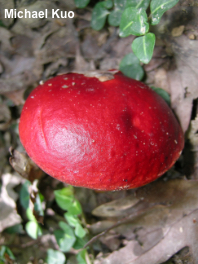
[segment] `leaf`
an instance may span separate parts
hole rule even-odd
[[[80,238],[83,238],[86,234],[86,232],[81,225],[79,220],[77,216],[73,216],[73,215],[69,213],[65,213],[64,216],[69,224],[70,226],[75,227],[75,235]]]
[[[81,224],[78,223],[75,228],[75,235],[80,238],[82,238],[86,235],[86,231],[84,229],[81,225]]]
[[[152,90],[153,90],[161,96],[166,102],[170,107],[170,96],[164,89],[153,87],[155,86],[151,86]]]
[[[3,23],[1,19],[0,22],[0,27],[5,27],[6,29],[6,27]]]
[[[154,182],[136,190],[135,194],[132,195],[135,200],[139,200],[139,203],[134,203],[133,198],[129,197],[133,204],[129,215],[123,218],[124,222],[118,217],[118,222],[123,224],[114,229],[116,234],[125,237],[125,239],[129,241],[126,246],[105,256],[96,263],[121,264],[119,263],[125,264],[129,263],[138,264],[147,263],[158,264],[163,263],[187,245],[194,258],[192,263],[198,263],[197,246],[197,240],[198,198],[198,194],[197,190],[198,186],[198,182],[193,180],[188,180],[174,179],[166,182],[162,180]],[[122,206],[126,206],[126,197],[118,200],[120,205],[122,200]],[[99,226],[102,226],[98,224],[98,228],[102,231]],[[104,213],[101,217],[105,217]],[[107,213],[106,217],[110,217]]]
[[[35,217],[30,207],[26,210],[26,215],[28,219],[28,220],[37,222]]]
[[[61,251],[66,252],[68,252],[72,247],[76,240],[73,229],[67,224],[65,222],[61,221],[60,223],[59,221],[59,226],[60,226],[62,230],[56,230],[55,229],[54,234],[56,238],[56,239]]]
[[[20,190],[19,196],[20,202],[24,209],[27,209],[29,206],[30,195],[29,192],[29,186],[31,185],[30,181],[26,180],[22,186]]]
[[[6,173],[1,175],[1,180],[2,186],[1,184],[0,203],[0,212],[1,210],[0,219],[0,232],[1,232],[5,229],[14,225],[21,223],[21,218],[17,212],[16,207],[16,202],[18,198],[18,194],[14,191],[14,187],[20,184],[21,182],[21,178],[19,175],[9,174],[11,173]]]
[[[11,146],[10,151],[10,155],[9,161],[14,170],[27,180],[27,179],[32,183],[33,183],[35,179],[39,179],[43,174],[43,172],[24,152],[20,152],[15,149],[14,150]],[[7,93],[11,99],[12,96],[14,97],[10,100],[16,101],[14,100],[18,97],[15,93],[15,91]],[[23,95],[25,90],[21,93],[21,97]],[[18,132],[18,127],[16,127],[15,128]],[[19,90],[20,92],[22,91],[20,90]],[[1,87],[1,83],[0,85]]]
[[[146,64],[151,60],[153,53],[155,42],[155,35],[152,33],[147,33],[145,36],[139,37],[134,40],[131,47],[134,53],[139,59],[142,62]]]
[[[81,205],[79,201],[75,199],[72,203],[71,205],[68,209],[69,213],[71,213],[73,215],[78,215],[82,214],[82,209]]]
[[[47,256],[46,260],[47,264],[64,264],[66,260],[66,259],[65,255],[61,252],[57,250],[49,249],[47,251]]]
[[[147,22],[147,15],[145,10],[141,8],[142,9],[138,9],[131,7],[127,7],[122,14],[120,25],[120,34],[119,32],[120,37],[126,37],[130,35],[134,35],[139,36],[143,35],[148,32],[149,28],[149,24]]]
[[[5,232],[9,234],[20,234],[24,233],[22,224],[18,224],[14,225],[5,229]]]
[[[72,237],[73,235],[73,229],[66,223],[62,221],[60,221],[59,224],[60,228],[66,233],[71,234]]]
[[[4,256],[5,257],[6,257],[7,260],[6,254],[8,256],[10,260],[15,260],[15,257],[10,249],[6,246],[1,246],[0,249],[0,260],[6,261],[5,260]],[[4,262],[7,263],[7,262],[8,261]]]
[[[0,115],[1,119],[0,126],[0,131],[8,129],[9,125],[10,127],[11,117],[11,113],[9,109],[8,105],[4,104],[1,100],[0,109]]]
[[[139,201],[134,195],[130,195],[126,197],[121,199],[117,199],[100,205],[93,210],[92,213],[95,216],[103,218],[106,217],[111,219],[112,218],[118,218],[125,217],[130,214],[133,209],[130,209],[136,206],[136,203],[137,205]]]
[[[150,5],[151,15],[151,25],[157,25],[160,21],[161,18],[164,13],[178,3],[179,0],[152,0]]]
[[[127,0],[126,8],[127,7],[132,7],[138,9],[142,8],[146,10],[148,8],[150,1],[151,0]]]
[[[88,4],[90,1],[91,0],[74,0],[75,4],[77,8],[85,8]]]
[[[107,0],[103,1],[103,4],[105,8],[109,9],[113,7],[113,1],[111,0]]]
[[[67,213],[64,214],[65,219],[66,219],[70,226],[75,227],[79,222],[79,220],[77,216],[72,215],[72,214],[67,212]]]
[[[78,237],[76,237],[76,240],[73,246],[73,248],[79,250],[77,249],[82,249],[85,245],[87,243],[87,239]]]
[[[86,258],[87,250],[85,249],[83,250],[78,253],[76,259],[77,257],[78,264],[87,264]]]
[[[127,0],[126,2],[126,0],[120,1],[122,0],[115,0],[114,3],[114,10],[109,14],[108,19],[108,23],[112,26],[119,26],[120,24],[122,14],[125,8]]]
[[[129,53],[121,60],[119,68],[122,73],[126,76],[137,80],[141,80],[142,79],[144,75],[144,71],[140,64],[139,60],[133,53]]]
[[[74,194],[74,190],[73,186],[69,185],[69,186],[56,191],[56,193],[58,193],[63,196],[73,196]]]
[[[55,199],[59,207],[64,210],[68,210],[68,208],[72,206],[73,198],[74,200],[73,195],[73,189],[71,188],[62,188],[64,189],[54,191]]]
[[[42,230],[38,223],[34,221],[30,221],[26,223],[25,228],[27,233],[31,238],[35,239],[39,238],[37,237],[42,235]]]
[[[109,13],[109,11],[104,7],[104,3],[102,2],[100,2],[96,4],[93,9],[91,21],[91,27],[95,30],[100,30],[104,27],[106,20],[106,18]]]
[[[69,211],[70,213],[74,215],[78,215],[82,213],[82,210],[81,205],[74,197],[73,192],[73,188],[74,187],[70,186],[69,187],[54,191],[55,197],[55,199],[57,203],[61,209]]]
[[[189,123],[192,117],[192,110],[193,100],[196,100],[197,97],[198,99],[197,79],[198,62],[197,47],[197,41],[193,41],[188,38],[184,35],[177,38],[173,38],[167,37],[171,48],[174,54],[174,61],[172,61],[171,67],[168,71],[168,82],[170,86],[171,98],[171,106],[179,120],[182,128],[185,133],[189,127]],[[185,95],[187,91],[188,96]],[[186,87],[186,89],[183,88]],[[194,177],[197,178],[197,176]]]
[[[118,9],[122,9],[123,11],[126,5],[127,1],[128,0],[114,0],[114,6]]]
[[[41,193],[37,193],[35,202],[34,207],[35,211],[37,211],[40,216],[44,216],[44,212],[42,206],[42,202],[44,198],[42,194]]]
[[[108,22],[111,26],[115,26],[116,27],[120,25],[121,15],[122,17],[122,11],[118,9],[117,10],[113,10],[109,15],[108,18]]]

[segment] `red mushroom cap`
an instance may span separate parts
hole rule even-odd
[[[156,179],[169,169],[179,157],[184,145],[184,138],[181,128],[171,110],[164,100],[150,88],[141,82],[128,78],[119,72],[115,73],[110,71],[106,75],[94,77],[76,73],[70,73],[57,76],[47,81],[33,90],[26,101],[22,111],[19,127],[20,138],[23,145],[28,154],[37,165],[48,174],[59,180],[72,185],[101,190],[116,190],[134,188],[144,185]]]

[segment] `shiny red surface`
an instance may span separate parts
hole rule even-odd
[[[118,190],[138,187],[146,184],[156,179],[171,167],[179,157],[184,144],[183,134],[179,125],[171,110],[163,99],[143,83],[128,78],[119,73],[115,74],[112,80],[101,82],[96,77],[86,77],[82,74],[71,73],[55,77],[34,89],[26,101],[22,111],[19,128],[21,142],[32,159],[40,168],[50,175],[62,181],[72,185],[101,190]]]

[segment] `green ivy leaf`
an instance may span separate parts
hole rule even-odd
[[[8,247],[3,245],[3,246],[0,247],[0,261],[6,261],[1,263],[7,263],[6,258],[7,260],[6,255],[8,255],[11,260],[15,260],[15,258],[12,252]]]
[[[105,0],[103,3],[105,8],[109,9],[113,7],[113,1],[111,0]]]
[[[55,229],[54,234],[56,238],[56,239],[61,251],[66,252],[68,252],[72,247],[76,240],[73,229],[67,224],[65,222],[61,221],[60,223],[59,221],[59,225],[62,230],[56,230]]]
[[[4,21],[0,20],[0,27],[2,27],[6,28],[6,27],[3,22]]]
[[[179,0],[151,0],[150,8],[151,12],[151,25],[157,25],[160,21],[161,18],[164,13],[178,3]]]
[[[138,8],[136,9],[142,8],[146,10],[148,8],[150,1],[151,0],[127,0],[126,8],[127,7],[131,7]]]
[[[23,184],[20,190],[19,197],[20,203],[24,209],[27,209],[29,206],[30,195],[29,192],[29,186],[31,185],[30,181],[26,180]]]
[[[124,10],[125,6],[126,6],[127,0],[114,0],[114,6],[118,9]]]
[[[78,264],[87,264],[86,258],[87,250],[85,249],[83,250],[78,253],[76,259],[77,257]]]
[[[118,26],[120,25],[121,17],[126,5],[127,1],[128,0],[114,0],[114,10],[109,14],[108,19],[108,23],[112,26]]]
[[[151,87],[152,91],[153,90],[161,96],[166,102],[170,107],[171,101],[170,100],[170,96],[166,91],[161,88],[156,87],[152,86]]]
[[[26,215],[28,219],[28,220],[37,222],[37,221],[30,207],[28,207],[26,211]]]
[[[61,252],[56,250],[50,249],[47,250],[47,255],[46,260],[47,264],[64,264],[66,260],[66,259],[65,255]]]
[[[43,195],[41,193],[37,193],[34,206],[35,211],[37,211],[38,212],[40,216],[44,216],[44,212],[42,206],[42,202],[44,199]]]
[[[137,80],[141,80],[142,79],[144,75],[144,71],[140,64],[140,62],[138,58],[132,53],[129,53],[122,59],[119,67],[120,71],[126,76]]]
[[[91,0],[74,0],[75,4],[77,8],[85,8],[88,4],[90,1]]]
[[[70,226],[74,227],[78,225],[76,224],[79,224],[79,220],[77,216],[72,215],[72,214],[68,212],[64,214],[65,219],[66,219]]]
[[[78,215],[82,214],[82,208],[80,202],[77,200],[75,198],[71,205],[68,209],[69,213],[71,213],[73,215]]]
[[[77,249],[82,249],[88,241],[86,241],[88,240],[84,238],[86,237],[82,238],[76,237],[76,241],[73,246],[73,248],[79,250]]]
[[[59,207],[64,210],[68,210],[69,207],[71,207],[74,199],[73,192],[73,188],[69,186],[69,187],[54,191],[55,199]]]
[[[9,234],[23,234],[24,232],[22,224],[18,224],[14,225],[5,229],[5,232]]]
[[[60,221],[59,224],[60,228],[66,233],[71,234],[72,237],[73,235],[73,229],[66,223],[62,221]]]
[[[74,194],[74,190],[73,186],[69,185],[69,186],[63,188],[57,191],[57,193],[58,191],[60,195],[67,196],[73,196]]]
[[[116,27],[120,25],[121,15],[122,17],[122,11],[118,9],[117,10],[113,10],[109,15],[108,17],[108,21],[109,25]]]
[[[34,221],[30,221],[26,223],[25,228],[27,233],[31,238],[35,239],[39,238],[37,237],[42,235],[42,230],[38,223]]]
[[[145,36],[139,37],[134,40],[131,47],[134,53],[139,59],[142,62],[146,64],[151,60],[153,53],[155,42],[155,35],[152,33],[147,33]]]
[[[75,235],[78,237],[83,238],[86,234],[86,232],[81,225],[79,220],[77,216],[75,216],[70,213],[65,213],[64,216],[65,217],[67,221],[70,226],[75,227]]]
[[[75,235],[80,238],[82,238],[86,235],[86,231],[84,229],[79,222],[75,227]]]
[[[104,27],[106,20],[106,18],[109,13],[109,12],[105,7],[104,2],[100,2],[96,4],[93,9],[91,21],[91,27],[95,30],[100,30]]]
[[[149,28],[149,24],[147,22],[147,15],[145,10],[141,8],[142,9],[138,9],[131,7],[127,7],[122,14],[120,25],[120,34],[119,32],[120,37],[126,37],[130,35],[134,35],[139,36],[143,35],[148,32]]]

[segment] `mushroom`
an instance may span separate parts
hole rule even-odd
[[[142,82],[131,79],[116,71],[109,71],[105,73],[90,74],[76,73],[70,73],[57,76],[40,85],[32,91],[25,103],[20,117],[19,132],[21,141],[30,158],[45,172],[55,178],[71,185],[106,191],[127,189],[139,187],[155,180],[171,168],[180,155],[184,145],[184,136],[179,124],[166,102],[156,93]]]

